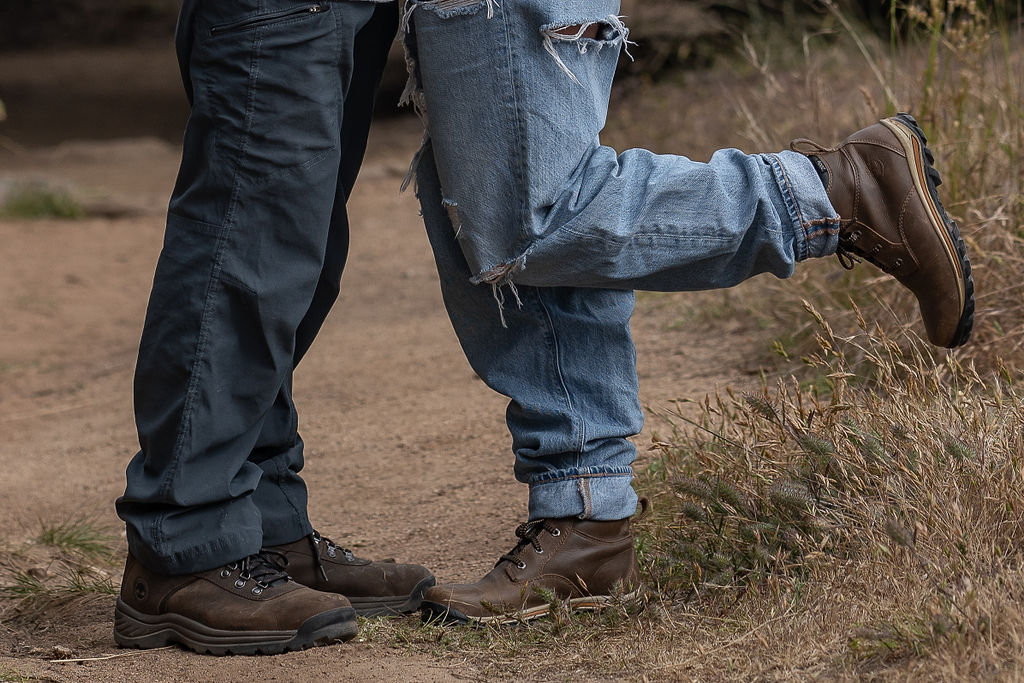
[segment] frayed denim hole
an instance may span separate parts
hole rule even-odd
[[[576,84],[582,86],[581,82],[565,63],[556,50],[556,44],[566,43],[575,45],[580,54],[586,54],[592,50],[597,53],[606,46],[622,46],[627,56],[632,57],[629,51],[629,45],[634,44],[628,39],[630,31],[621,18],[616,15],[611,15],[595,20],[589,20],[578,23],[561,23],[544,25],[540,29],[544,48],[553,58],[564,73]]]

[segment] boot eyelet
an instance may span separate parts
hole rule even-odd
[[[239,579],[234,583],[235,587],[240,589],[245,587],[246,583],[247,582],[241,579]]]
[[[239,567],[238,563],[232,563],[227,566],[227,569],[234,571],[238,569]]]
[[[901,267],[903,265],[903,261],[902,258],[897,258],[894,263],[893,265],[893,269],[897,269]]]
[[[220,572],[221,577],[226,578],[230,576],[231,576],[231,571],[226,568]]]
[[[252,594],[259,596],[264,590],[261,586],[257,586],[252,589]]]
[[[542,554],[544,553],[544,549],[542,548],[535,548],[535,553],[538,554]]]
[[[335,558],[337,553],[336,552],[333,548],[329,548],[327,552],[328,557],[333,558]]]
[[[557,537],[561,535],[560,529],[556,528],[550,532],[552,537]]]
[[[522,561],[518,561],[516,565],[518,569],[522,570],[526,569],[526,563]]]

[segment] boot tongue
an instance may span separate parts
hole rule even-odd
[[[816,155],[809,155],[808,158],[814,166],[818,174],[824,188],[827,190],[829,187],[830,176],[828,166]]]

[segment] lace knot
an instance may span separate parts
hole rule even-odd
[[[544,549],[540,543],[539,536],[544,530],[553,536],[558,536],[561,532],[554,524],[546,519],[527,522],[519,525],[515,530],[515,534],[520,540],[510,552],[501,556],[495,566],[500,565],[504,560],[514,564],[520,569],[525,569],[525,563],[521,558],[522,553],[528,546],[532,546],[535,552],[539,554],[544,553]]]

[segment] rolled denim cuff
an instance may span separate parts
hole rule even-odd
[[[631,467],[606,467],[573,468],[543,473],[530,480],[529,509],[529,520],[572,517],[599,521],[610,521],[624,519],[633,515],[637,509],[638,497],[631,485],[633,474]]]
[[[803,154],[790,151],[783,151],[777,154],[763,155],[780,190],[780,215],[789,217],[794,231],[794,249],[796,261],[801,261],[810,258],[828,256],[836,252],[840,220],[828,197],[824,186],[812,162]]]

